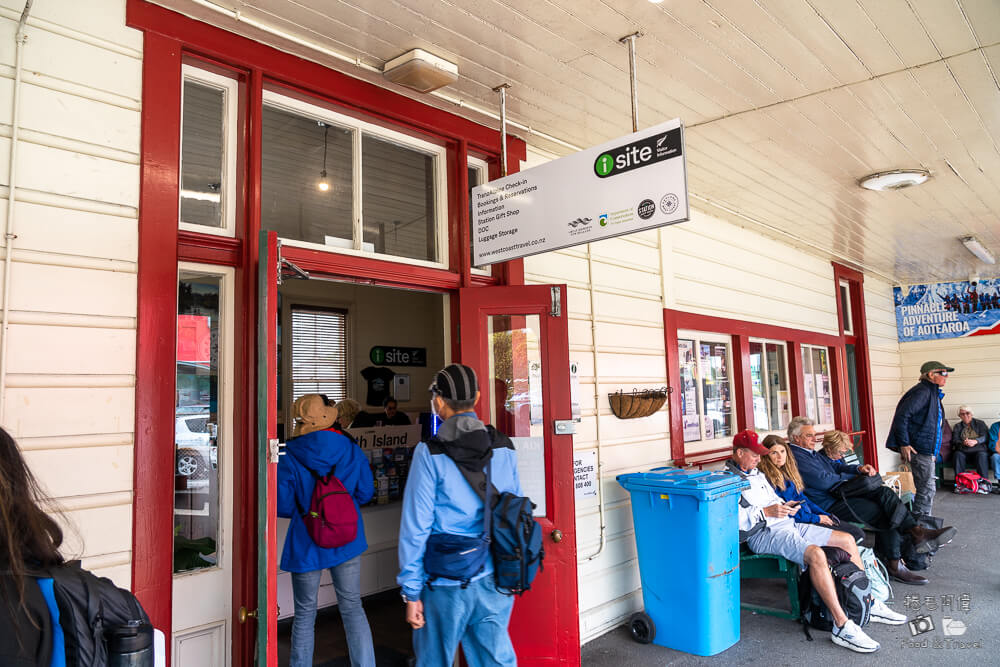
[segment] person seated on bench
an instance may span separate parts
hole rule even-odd
[[[951,444],[953,452],[955,475],[961,474],[966,471],[967,463],[971,463],[970,467],[982,477],[988,478],[988,458],[987,445],[989,430],[984,421],[974,418],[972,409],[965,404],[958,409],[959,420],[952,429],[952,435]]]
[[[848,452],[854,451],[848,435],[842,431],[834,430],[824,434],[822,441],[822,452],[829,458],[834,461],[843,461]]]
[[[994,493],[1000,493],[1000,421],[996,421],[990,426],[987,447],[990,456],[990,460],[994,474],[994,478],[998,483],[994,485]]]
[[[835,496],[834,487],[859,475],[877,475],[872,465],[850,465],[832,459],[814,449],[816,434],[813,420],[799,416],[791,420],[788,427],[788,440],[805,486],[805,495],[820,507],[844,521],[857,521],[870,526],[876,530],[875,552],[886,564],[890,577],[903,583],[922,585],[927,583],[927,579],[908,570],[901,560],[901,542],[904,535],[909,534],[917,551],[923,553],[934,550],[936,546],[949,543],[957,531],[951,526],[936,530],[928,529],[918,524],[917,519],[906,507],[892,489],[883,485],[863,496]]]
[[[829,527],[835,530],[829,545],[840,547],[850,554],[852,562],[863,570],[858,552],[857,543],[864,539],[864,530],[854,525],[841,521],[836,517],[831,515],[807,498],[803,493],[804,485],[794,458],[790,453],[785,439],[776,435],[768,435],[762,443],[770,452],[760,460],[759,469],[774,488],[778,496],[785,501],[799,501],[798,511],[793,515],[795,523],[810,523]]]
[[[834,583],[826,556],[821,547],[829,545],[833,532],[830,528],[808,523],[795,523],[792,518],[799,508],[796,502],[782,502],[764,476],[757,468],[762,455],[768,455],[768,450],[758,442],[757,432],[745,429],[734,437],[732,458],[726,462],[726,468],[748,482],[750,486],[741,493],[738,511],[740,538],[753,553],[777,555],[796,563],[808,574],[814,588],[831,613],[834,623],[831,639],[834,643],[858,652],[868,653],[878,650],[880,645],[848,618],[838,600]],[[905,623],[906,617],[894,612],[877,600],[871,607],[871,619],[878,622],[896,625]]]

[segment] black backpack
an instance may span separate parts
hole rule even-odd
[[[65,641],[65,655],[67,667],[100,667],[108,664],[108,634],[119,627],[131,624],[138,626],[149,625],[149,618],[131,591],[119,588],[109,579],[97,576],[81,568],[78,560],[64,565],[30,573],[38,579],[51,578]]]
[[[849,554],[838,547],[822,547],[826,554],[839,602],[846,615],[860,627],[864,627],[869,621],[871,607],[874,601],[871,584],[864,571],[851,562]],[[832,615],[813,587],[808,574],[804,574],[800,581],[800,597],[801,619],[803,630],[808,640],[812,641],[809,627],[828,632],[832,630],[834,625]]]
[[[914,545],[912,536],[908,533],[903,536],[900,547],[900,551],[901,557],[907,568],[912,571],[927,570],[937,550],[937,547],[927,553],[918,553]],[[942,518],[929,515],[917,515],[917,523],[922,526],[931,530],[936,530],[942,528],[944,523]]]

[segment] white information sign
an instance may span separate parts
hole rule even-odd
[[[362,450],[396,447],[414,447],[421,441],[421,425],[416,424],[407,426],[392,426],[361,428],[350,429],[349,433],[354,437]]]
[[[570,360],[570,384],[571,406],[571,414],[573,419],[577,421],[581,420],[580,391],[580,384],[578,372],[578,363]]]
[[[679,118],[473,188],[471,202],[473,225],[473,263],[478,266],[509,260],[689,220],[683,129]]]
[[[536,505],[532,516],[545,516],[546,512],[545,455],[543,437],[512,437],[511,440],[517,454],[517,468],[523,494],[529,497]]]
[[[597,473],[596,450],[588,450],[574,453],[574,474],[575,496],[577,498],[593,497],[597,495]]]

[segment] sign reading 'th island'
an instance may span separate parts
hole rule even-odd
[[[473,188],[471,202],[473,222],[473,263],[478,266],[500,262],[689,220],[683,128],[677,119]]]

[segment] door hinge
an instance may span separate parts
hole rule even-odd
[[[269,440],[268,445],[269,457],[268,462],[271,463],[275,463],[275,464],[279,462],[279,440],[275,438]]]
[[[558,286],[550,286],[551,294],[551,304],[550,315],[553,317],[561,317],[561,288]]]

